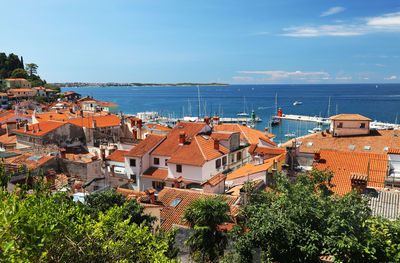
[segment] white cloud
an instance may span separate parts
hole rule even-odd
[[[392,13],[384,14],[380,16],[372,17],[367,17],[360,19],[355,20],[349,23],[344,23],[329,25],[330,24],[325,25],[299,26],[295,26],[283,28],[284,33],[280,35],[292,37],[308,37],[331,36],[352,36],[363,35],[376,32],[400,32],[400,12]]]
[[[323,17],[328,16],[339,13],[344,11],[345,9],[344,7],[336,6],[337,7],[333,7],[328,10],[324,12],[319,16]]]
[[[398,77],[394,75],[392,76],[383,78],[386,80],[396,80],[397,78]]]
[[[336,80],[350,80],[353,78],[350,76],[345,76],[341,77],[336,77]]]
[[[385,67],[385,65],[381,64],[377,63],[379,64],[374,64],[378,67]]]
[[[255,79],[253,77],[239,76],[235,76],[231,78],[237,81],[251,81]]]
[[[295,79],[319,79],[322,77],[329,77],[329,74],[326,72],[305,72],[297,70],[298,71],[291,72],[279,70],[274,70],[276,71],[238,71],[238,73],[247,74],[258,74],[269,75],[271,80],[272,79],[286,79],[290,78]]]

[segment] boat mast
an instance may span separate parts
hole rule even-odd
[[[188,97],[188,113],[191,118],[192,116],[192,112],[190,100]]]
[[[327,115],[328,119],[330,116],[330,112],[331,102],[331,98],[329,95],[328,108],[327,114],[328,116]]]
[[[398,112],[396,113],[395,124],[399,123],[398,122]]]
[[[275,114],[277,117],[278,113],[278,106],[277,97],[277,93],[276,91],[275,98]]]
[[[200,96],[200,92],[199,85],[197,86],[198,94],[198,119],[200,119],[201,115],[201,111]]]

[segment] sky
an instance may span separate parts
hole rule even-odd
[[[0,0],[1,11],[0,22],[0,52],[13,53],[24,57],[24,63],[38,63],[38,73],[49,82],[140,82],[144,83],[217,82],[236,84],[300,83],[400,83],[400,0],[281,0],[277,1],[255,0],[242,1],[238,0],[115,0],[111,1],[71,0]]]

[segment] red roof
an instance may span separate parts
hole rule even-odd
[[[111,153],[111,154],[106,157],[106,159],[111,161],[118,162],[124,162],[124,155],[128,153],[128,151],[122,150],[115,150],[115,151]]]
[[[120,126],[120,119],[118,116],[114,115],[110,115],[100,116],[96,116],[84,118],[80,118],[70,119],[67,121],[70,123],[81,127],[92,128],[93,122],[94,119],[96,122],[96,127],[102,128],[103,127],[107,127]]]
[[[340,115],[336,115],[329,118],[333,120],[354,121],[370,121],[372,120],[368,118],[359,114],[338,114]]]
[[[191,203],[200,198],[205,197],[215,196],[215,194],[207,193],[202,192],[193,190],[166,187],[158,193],[158,201],[162,202],[165,207],[161,211],[160,218],[165,219],[161,224],[161,229],[167,231],[171,229],[173,225],[185,225],[181,220],[184,213],[185,209],[189,207]],[[228,205],[232,206],[238,198],[237,196],[224,196],[228,201]],[[170,206],[173,201],[179,198],[181,201],[174,207]]]
[[[269,140],[274,137],[275,137],[275,135],[268,133],[263,132],[255,129],[250,128],[246,126],[237,124],[222,124],[214,126],[214,131],[223,131],[240,132],[240,136],[241,140],[245,140],[250,144],[258,144],[260,139],[267,142],[272,145],[277,145],[277,144]]]
[[[28,127],[28,131],[25,132],[25,127],[19,129],[14,131],[15,133],[26,134],[36,136],[41,136],[46,134],[64,125],[66,125],[66,122],[52,121],[43,121],[38,124],[29,125]],[[37,130],[41,129],[40,130],[40,131]]]
[[[360,153],[332,150],[321,149],[320,152],[320,157],[322,161],[315,165],[317,169],[321,170],[328,169],[334,172],[334,175],[331,182],[335,185],[332,190],[339,195],[343,195],[351,191],[351,184],[350,177],[352,173],[367,175],[369,175],[367,186],[370,187],[384,188],[384,180],[387,173],[388,158],[387,154]]]
[[[155,179],[165,180],[167,178],[168,174],[168,170],[166,169],[151,167],[145,171],[142,175],[144,177]]]
[[[20,165],[25,165],[29,169],[35,169],[39,168],[46,163],[51,160],[52,160],[56,158],[54,156],[50,156],[44,155],[43,156],[28,154],[23,154],[18,156],[12,157],[5,159],[5,162],[9,164]]]
[[[9,89],[8,91],[13,93],[16,92],[33,92],[33,90],[31,89],[25,88],[21,88],[19,89]]]
[[[97,102],[98,105],[103,106],[117,106],[119,105],[114,103],[108,102]]]
[[[180,149],[179,142],[179,137],[181,132],[184,132],[186,136],[186,142],[190,139],[195,135],[197,135],[200,131],[206,127],[205,123],[184,122],[180,122],[172,129],[169,135],[167,135],[166,140],[162,142],[160,146],[155,149],[152,154],[156,155],[167,156],[172,156],[176,151]]]
[[[5,80],[12,81],[28,81],[26,79],[22,78],[9,78]]]
[[[163,131],[171,131],[172,129],[168,127],[163,126],[158,124],[154,124],[150,123],[151,124],[146,124],[145,126],[150,129],[158,130]]]
[[[130,156],[141,157],[143,156],[150,151],[161,142],[165,139],[165,136],[161,136],[155,135],[149,134],[151,135],[147,135],[146,139],[145,139],[138,144],[129,151],[125,156]]]

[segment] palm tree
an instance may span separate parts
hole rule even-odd
[[[231,222],[230,208],[226,199],[221,196],[209,196],[211,197],[196,199],[185,211],[183,218],[184,222],[188,223],[190,227],[194,230],[194,232],[185,243],[190,249],[193,259],[198,262],[213,262],[223,255],[227,242],[227,235],[217,227],[225,222]]]

